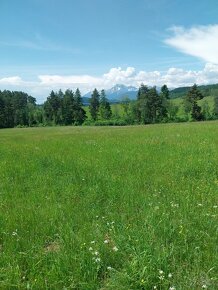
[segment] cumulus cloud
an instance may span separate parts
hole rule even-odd
[[[175,48],[181,52],[189,55],[197,57],[207,62],[218,64],[218,24],[214,25],[202,26],[197,26],[186,29],[187,28],[175,26],[169,30],[174,34],[165,40],[165,43]]]
[[[23,79],[22,81],[21,77],[17,76],[11,76],[13,77],[9,77],[1,78],[0,80],[0,84],[3,85],[13,85],[18,86],[23,84]]]
[[[13,89],[26,91],[36,97],[39,103],[44,101],[51,90],[58,90],[60,89],[65,90],[69,88],[75,90],[78,86],[83,94],[95,88],[100,89],[107,89],[118,83],[139,87],[141,83],[151,86],[155,85],[159,87],[165,84],[170,88],[185,86],[190,86],[196,83],[200,85],[205,84],[218,83],[218,65],[207,62],[203,69],[198,71],[192,70],[186,70],[179,68],[172,67],[165,71],[136,71],[136,69],[132,67],[128,67],[125,69],[119,68],[112,68],[106,73],[98,77],[89,75],[70,75],[66,76],[62,75],[41,75],[37,76],[37,80],[33,82],[23,80],[20,76],[14,76],[0,79],[0,89]]]

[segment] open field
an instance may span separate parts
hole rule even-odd
[[[17,129],[8,129],[0,130],[0,289],[72,289],[93,290],[178,289],[182,290],[209,289],[218,289],[217,217],[218,207],[218,121],[197,123],[167,124],[160,125],[121,127],[64,127]]]

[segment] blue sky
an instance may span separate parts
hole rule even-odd
[[[123,82],[124,84],[137,85],[143,81],[150,85],[159,85],[165,81],[171,87],[189,84],[195,81],[202,83],[218,82],[218,55],[214,48],[217,44],[218,32],[218,5],[216,0],[124,0],[0,0],[0,7],[0,89],[15,89],[24,90],[38,98],[38,102],[44,100],[51,89],[80,87],[83,93],[95,87],[109,87],[118,82]],[[181,81],[177,82],[179,74]]]

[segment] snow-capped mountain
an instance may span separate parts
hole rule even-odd
[[[122,100],[122,98],[127,97],[130,99],[136,99],[136,95],[137,95],[138,88],[137,88],[133,86],[128,86],[121,84],[117,84],[111,88],[107,90],[105,90],[106,96],[110,101],[114,101],[113,102]],[[84,98],[91,98],[91,96],[92,92],[89,92],[82,97]]]

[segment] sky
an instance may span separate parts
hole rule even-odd
[[[182,86],[189,86],[194,83],[203,84],[218,83],[218,5],[217,0],[77,0],[0,0],[0,90],[22,90],[35,97],[38,103],[44,102],[51,90],[64,90],[68,88],[75,90],[78,86],[83,94],[94,89],[110,88],[116,84],[132,85],[138,87],[142,82],[150,86],[159,86],[166,84],[171,88]]]

